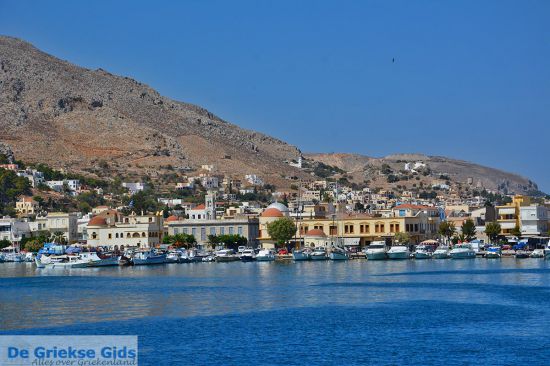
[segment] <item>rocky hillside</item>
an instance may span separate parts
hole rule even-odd
[[[10,147],[19,160],[46,163],[53,167],[88,174],[100,174],[99,166],[106,167],[108,162],[110,174],[156,175],[160,173],[159,166],[199,168],[201,164],[214,164],[217,172],[239,175],[250,173],[260,174],[273,182],[284,182],[284,175],[298,175],[303,174],[284,162],[296,158],[300,153],[296,147],[261,133],[242,129],[223,120],[201,107],[172,100],[162,96],[152,88],[130,78],[113,75],[101,69],[89,70],[55,58],[18,39],[0,36],[0,142]]]
[[[503,193],[534,194],[538,189],[537,185],[527,178],[511,173],[465,161],[436,156],[429,156],[421,154],[399,154],[378,158],[369,157],[355,154],[320,154],[306,154],[306,158],[313,161],[318,161],[328,165],[337,167],[347,172],[347,176],[357,183],[365,181],[376,182],[378,186],[389,187],[387,176],[391,174],[395,176],[404,175],[405,163],[411,163],[411,167],[416,163],[424,163],[427,167],[420,167],[418,177],[428,186],[437,181],[445,181],[472,186],[473,189],[486,189]],[[409,186],[408,182],[401,180],[392,183],[396,185]],[[384,165],[391,173],[382,174]],[[419,183],[412,180],[410,183]],[[441,175],[445,179],[440,179]]]

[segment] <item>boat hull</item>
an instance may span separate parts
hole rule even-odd
[[[261,262],[270,262],[275,260],[275,256],[256,256],[256,261]]]
[[[414,254],[414,258],[417,259],[430,259],[432,258],[432,254],[431,253],[423,252],[415,252]]]
[[[145,258],[146,259],[137,258],[133,258],[133,260],[132,261],[134,265],[147,265],[164,264],[166,261],[166,256],[164,255],[158,255],[160,256],[156,256]]]
[[[367,259],[370,260],[383,260],[387,259],[387,255],[386,252],[367,252],[366,255]]]
[[[89,267],[96,267],[113,266],[117,266],[119,265],[119,261],[117,257],[110,257],[112,258],[108,258],[102,259],[98,261],[93,261],[89,263],[88,264]]]
[[[293,252],[292,254],[294,262],[295,261],[306,261],[310,259],[310,257],[308,254],[301,252]]]
[[[485,254],[485,258],[490,259],[500,259],[502,254],[498,253],[489,252]]]
[[[388,252],[387,254],[389,259],[396,260],[400,260],[409,259],[410,255],[410,253],[406,252],[398,252],[394,253]]]
[[[310,257],[311,260],[316,261],[322,260],[326,260],[327,258],[326,254],[311,254]]]
[[[469,252],[457,252],[453,253],[452,251],[449,255],[450,255],[451,259],[472,259],[476,257],[475,252],[471,252],[467,251]]]
[[[219,256],[215,258],[216,263],[217,262],[230,262],[239,261],[239,257],[235,256]]]
[[[332,260],[348,260],[349,258],[346,254],[340,253],[331,252],[329,255],[329,259]]]
[[[256,261],[256,258],[252,256],[241,256],[240,259],[242,262],[249,262]]]

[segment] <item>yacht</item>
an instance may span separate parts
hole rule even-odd
[[[392,246],[387,252],[389,259],[409,259],[410,257],[410,251],[408,247],[406,246],[398,245],[400,246]]]
[[[158,254],[152,249],[148,251],[140,251],[134,254],[131,260],[134,265],[145,265],[162,264],[166,262],[166,254]]]
[[[166,255],[166,263],[181,263],[182,261],[182,253],[178,251],[172,250],[173,251],[169,251]]]
[[[434,250],[433,246],[421,244],[416,247],[416,249],[414,253],[413,252],[415,260],[416,259],[428,259],[432,258],[432,257]]]
[[[500,246],[492,246],[488,248],[486,254],[485,253],[485,258],[491,259],[493,258],[497,258],[495,259],[501,258],[502,254],[502,251]]]
[[[293,260],[296,261],[303,261],[310,260],[311,250],[308,248],[300,250],[295,250],[292,252]]]
[[[88,262],[88,266],[91,267],[116,266],[120,265],[119,264],[119,257],[113,254],[108,254],[93,252],[80,252],[80,258]]]
[[[327,253],[325,248],[323,247],[318,247],[314,249],[310,255],[310,259],[313,260],[326,260],[327,258]]]
[[[530,255],[531,258],[544,258],[544,250],[542,249],[535,249]]]
[[[243,262],[248,262],[255,261],[256,259],[256,255],[254,249],[250,248],[246,248],[241,251],[240,252],[240,260]]]
[[[528,251],[524,250],[516,250],[515,255],[516,259],[518,259],[529,258],[530,254]]]
[[[368,247],[365,253],[367,259],[370,260],[382,260],[387,258],[386,249],[386,245],[384,241],[373,241]]]
[[[347,260],[349,259],[349,255],[348,254],[343,248],[339,247],[334,247],[329,254],[329,259],[332,260]]]
[[[475,258],[476,254],[472,247],[469,243],[461,243],[463,244],[458,244],[449,252],[449,256],[453,259],[468,259]]]
[[[262,249],[264,250],[260,250],[256,256],[256,261],[274,261],[275,259],[275,255],[273,251],[268,249]]]
[[[450,256],[450,250],[448,246],[446,245],[439,245],[433,253],[432,258],[437,259],[448,259]]]
[[[215,261],[218,262],[230,262],[237,261],[240,259],[239,258],[232,249],[223,249],[215,252]]]
[[[40,258],[36,257],[35,262],[38,268],[87,268],[89,261],[83,259],[78,255],[54,255],[52,256],[41,256]]]

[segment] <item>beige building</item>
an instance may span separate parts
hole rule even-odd
[[[158,246],[162,240],[163,230],[163,220],[162,216],[148,215],[138,215],[134,213],[124,217],[114,210],[107,210],[94,217],[88,222],[87,229],[87,244],[93,246],[104,246],[111,249],[138,248],[148,248]]]
[[[397,232],[405,232],[409,234],[412,243],[418,243],[424,240],[436,237],[440,220],[438,208],[414,205],[406,205],[396,206],[385,216],[378,217],[365,214],[339,214],[332,217],[308,217],[298,220],[294,219],[297,223],[297,230],[295,238],[290,241],[300,245],[314,246],[321,242],[328,243],[337,241],[347,246],[364,246],[373,241],[385,240],[392,243]],[[288,212],[270,206],[260,217],[260,235],[259,239],[263,247],[268,248],[274,247],[274,242],[269,236],[267,229],[267,224],[282,217],[288,216]]]
[[[78,239],[78,213],[51,212],[44,216],[36,217],[35,222],[32,222],[32,231],[40,233],[41,232],[47,231],[51,234],[55,234],[60,233],[68,243],[75,243]]]
[[[258,245],[258,220],[256,217],[247,215],[235,215],[234,217],[226,219],[179,219],[175,217],[169,217],[166,221],[166,232],[168,235],[183,234],[193,235],[197,241],[199,247],[209,245],[208,238],[209,235],[239,235],[247,238],[248,246],[255,247]]]
[[[16,203],[16,211],[18,216],[23,217],[31,216],[36,215],[39,209],[39,203],[34,200],[30,197],[26,197],[24,196],[17,202]]]

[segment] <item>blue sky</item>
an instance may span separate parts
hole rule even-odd
[[[219,116],[238,125],[270,134],[296,145],[305,152],[349,152],[378,156],[401,152],[418,152],[464,159],[522,174],[535,180],[543,191],[550,192],[550,170],[548,166],[550,126],[550,1],[260,1],[48,1],[0,1],[0,33],[25,39],[51,54],[89,68],[101,68],[145,82],[171,98],[204,106]]]

